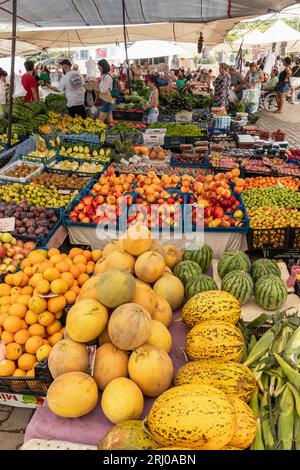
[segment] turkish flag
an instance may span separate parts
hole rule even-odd
[[[100,48],[96,49],[97,58],[98,57],[103,57],[101,58],[107,57],[107,53],[106,49],[103,49]]]

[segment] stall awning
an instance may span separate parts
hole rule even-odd
[[[271,43],[295,41],[300,40],[300,32],[289,26],[281,20],[279,20],[269,28],[264,34],[264,42]]]
[[[262,15],[274,11],[278,11],[298,2],[290,0],[183,0],[125,0],[126,14],[126,24],[139,24],[173,22],[205,22],[219,19]],[[39,0],[18,1],[18,23],[27,26],[31,24],[37,26],[51,27],[66,26],[119,25],[123,23],[122,10],[122,0],[86,0],[82,1],[74,0],[52,0],[48,2]],[[0,24],[11,22],[12,0],[1,0],[0,5]]]
[[[39,50],[37,46],[20,41],[17,41],[16,46],[16,55],[20,56],[36,52]],[[7,57],[11,55],[11,41],[7,39],[0,39],[0,58],[2,58]]]

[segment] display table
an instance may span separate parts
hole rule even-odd
[[[81,418],[71,419],[61,418],[52,413],[45,402],[42,407],[37,409],[27,427],[24,440],[26,442],[34,438],[38,439],[67,441],[82,444],[97,445],[100,440],[113,426],[111,422],[103,415],[100,404],[89,414]],[[170,331],[172,335],[173,341],[171,356],[175,373],[185,362],[185,358],[183,351],[185,341],[185,337],[189,329],[184,323],[173,321],[170,327]],[[145,405],[142,419],[147,416],[154,400],[153,398],[145,398]],[[180,313],[177,312],[174,316],[174,320],[178,319]]]
[[[218,233],[214,232],[205,232],[204,237],[204,242],[208,244],[213,250],[215,258],[221,258],[224,252],[230,250],[237,250],[246,251],[248,248],[246,234],[223,232]],[[103,249],[108,242],[117,239],[116,232],[114,231],[100,232],[101,237],[99,237],[96,228],[70,226],[72,227],[68,227],[68,232],[71,243],[77,245],[90,245],[92,249]],[[189,242],[193,241],[193,233],[190,238],[188,234],[182,234],[182,238],[175,238],[171,233],[171,239],[169,233],[165,232],[159,233],[159,240],[162,245],[176,245],[179,249],[184,250]]]

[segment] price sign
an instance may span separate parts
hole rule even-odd
[[[15,227],[15,217],[12,217],[8,218],[1,218],[0,221],[0,232],[10,232],[14,231]]]
[[[63,195],[67,195],[71,193],[71,190],[69,189],[62,189],[58,190],[58,193]]]

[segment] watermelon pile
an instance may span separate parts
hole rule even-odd
[[[279,308],[285,301],[287,297],[287,289],[285,283],[278,276],[272,275],[266,275],[259,278],[255,284],[254,294],[257,302],[263,309],[270,310],[275,310]]]
[[[254,282],[255,282],[261,277],[265,275],[274,275],[278,277],[282,277],[281,276],[280,270],[275,261],[263,258],[257,260],[252,264],[251,273]]]
[[[189,250],[185,250],[183,256],[183,260],[190,260],[196,262],[201,268],[203,273],[206,274],[209,269],[210,268],[213,257],[213,252],[212,248],[208,245],[207,244],[203,244],[203,245],[194,249]]]
[[[241,305],[247,303],[249,300],[253,291],[254,284],[252,279],[250,275],[245,271],[236,270],[228,273],[223,277],[221,289],[234,295]]]
[[[192,278],[196,275],[202,274],[202,270],[201,268],[196,262],[188,260],[189,261],[182,261],[178,263],[175,267],[173,271],[173,274],[180,279],[183,284],[184,286],[190,278]]]
[[[195,295],[201,292],[208,291],[218,290],[218,287],[215,281],[210,277],[206,275],[198,275],[198,276],[190,278],[185,285],[185,296],[187,300],[188,300]]]
[[[221,258],[218,264],[218,273],[221,279],[223,279],[225,275],[231,272],[236,270],[243,271],[250,273],[251,269],[251,262],[248,256],[244,252],[237,250],[233,250],[231,251],[226,251]]]

